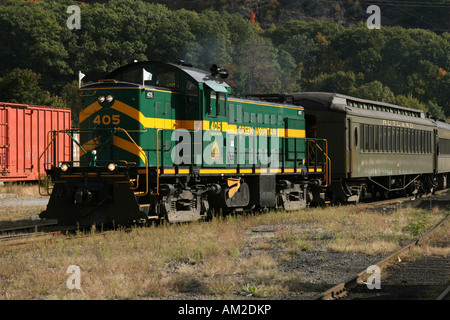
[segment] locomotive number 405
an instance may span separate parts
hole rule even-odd
[[[111,115],[113,116],[107,115],[102,115],[104,116],[97,115],[92,122],[98,125],[102,124],[104,125],[108,125],[112,124],[117,125],[120,123],[120,115]]]

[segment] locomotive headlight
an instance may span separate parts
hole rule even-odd
[[[107,97],[106,95],[106,101],[108,102],[112,102],[113,100],[113,96],[112,95],[108,95]]]
[[[98,102],[103,103],[105,101],[105,97],[104,96],[100,96],[98,99]]]
[[[114,171],[116,168],[117,167],[115,163],[109,163],[107,167],[109,171]]]
[[[69,165],[67,163],[63,163],[60,168],[61,168],[61,171],[65,172],[69,169]]]

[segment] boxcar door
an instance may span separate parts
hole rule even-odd
[[[6,176],[9,171],[8,165],[9,161],[8,156],[9,145],[8,138],[8,121],[7,117],[8,111],[4,105],[0,107],[0,177]]]

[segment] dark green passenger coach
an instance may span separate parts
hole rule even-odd
[[[416,194],[422,192],[431,192],[439,186],[446,186],[447,175],[450,170],[450,125],[428,118],[423,111],[375,101],[366,100],[335,93],[296,93],[291,95],[295,105],[302,106],[305,110],[306,137],[324,137],[328,142],[331,161],[331,180],[330,193],[335,200],[350,201],[357,201],[368,192],[373,196],[384,196],[393,192],[400,192],[408,194]]]

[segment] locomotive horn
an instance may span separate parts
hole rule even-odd
[[[228,77],[229,73],[228,73],[227,69],[222,69],[215,64],[214,64],[210,67],[211,75],[214,76],[215,76],[219,74],[220,78],[225,79]]]
[[[229,74],[227,70],[228,69],[223,69],[219,71],[219,75],[222,79],[226,79],[227,78]]]

